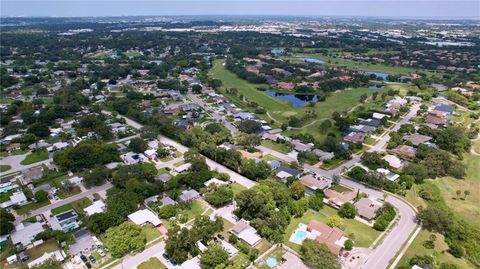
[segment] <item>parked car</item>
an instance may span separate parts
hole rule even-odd
[[[87,268],[87,269],[91,269],[92,267],[92,265],[88,262],[85,263],[85,264]]]
[[[105,252],[101,249],[97,249],[99,250],[97,251],[100,256],[102,257],[106,256]]]
[[[104,246],[104,250],[107,252],[109,252],[109,248],[106,246]]]
[[[88,261],[87,257],[85,255],[81,254],[80,259],[81,257],[81,260],[85,263],[89,262]]]
[[[94,264],[96,263],[96,259],[91,255],[89,257],[90,261]]]

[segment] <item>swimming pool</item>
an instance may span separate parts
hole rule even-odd
[[[300,230],[295,233],[294,240],[297,244],[301,244],[306,237],[307,237],[308,233],[306,231]]]
[[[13,187],[9,186],[1,188],[0,189],[0,193],[8,192],[9,191],[13,189]]]
[[[268,258],[267,258],[266,262],[269,267],[272,268],[276,266],[277,265],[277,261],[275,257],[270,257]]]

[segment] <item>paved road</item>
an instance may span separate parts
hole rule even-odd
[[[0,160],[0,164],[3,165],[9,165],[12,167],[10,170],[0,173],[1,176],[21,171],[30,168],[38,166],[47,163],[51,161],[51,159],[49,159],[31,164],[27,165],[22,165],[20,162],[24,160],[26,156],[31,153],[26,153],[28,154],[17,155],[13,155],[6,157],[1,158]]]
[[[20,215],[16,217],[15,224],[19,223],[29,217],[44,213],[58,207],[75,201],[102,191],[104,191],[109,189],[114,186],[110,183],[109,183],[104,184],[104,185],[92,188],[85,191],[79,194],[71,196],[67,198],[32,211],[28,214]]]
[[[195,95],[191,93],[188,93],[187,95],[189,99],[201,107],[212,117],[218,122],[223,124],[231,133],[235,134],[239,133],[238,129],[230,122],[226,120],[224,116],[216,112],[217,111],[208,104],[204,102],[204,100]]]
[[[174,267],[168,262],[164,259],[162,255],[165,249],[165,241],[160,242],[155,244],[149,247],[140,253],[133,256],[128,256],[123,259],[121,264],[116,265],[113,269],[127,269],[133,268],[131,269],[137,268],[138,265],[142,263],[153,257],[157,258],[165,265],[170,269]]]

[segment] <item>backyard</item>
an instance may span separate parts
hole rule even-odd
[[[78,214],[83,214],[83,209],[93,204],[92,203],[87,197],[83,197],[85,198],[80,199],[68,204],[55,208],[51,210],[52,214],[55,215],[74,209]]]

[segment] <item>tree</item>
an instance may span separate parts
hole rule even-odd
[[[263,161],[256,162],[255,160],[249,159],[251,160],[246,160],[242,161],[241,166],[241,173],[245,176],[251,179],[256,180],[266,179],[270,174],[272,170],[270,165],[267,162]]]
[[[459,195],[461,194],[461,190],[456,190],[456,199],[458,200]]]
[[[198,84],[194,84],[193,86],[192,84],[192,92],[196,94],[200,94],[202,90],[202,86]]]
[[[439,207],[430,206],[425,209],[420,211],[417,215],[417,217],[421,222],[424,228],[430,231],[435,231],[441,233],[443,233],[449,229],[453,223],[452,217],[450,213],[439,208]]]
[[[208,190],[204,195],[205,200],[210,204],[216,207],[219,207],[224,206],[232,202],[234,194],[230,187],[224,186],[213,186],[211,184]]]
[[[48,192],[47,192],[43,190],[38,190],[40,191],[37,191],[34,195],[35,200],[39,203],[43,202],[48,200]]]
[[[352,219],[356,216],[357,212],[357,208],[352,204],[348,202],[341,206],[338,212],[338,213],[341,217],[346,218]]]
[[[317,269],[341,269],[337,256],[335,254],[331,253],[327,246],[315,240],[309,239],[304,240],[300,250],[301,255],[304,261],[311,267]]]
[[[200,260],[200,266],[202,269],[206,269],[215,268],[219,265],[228,263],[229,255],[227,251],[223,249],[223,248],[220,244],[216,243],[211,243],[208,247],[202,254]]]
[[[341,176],[337,174],[336,174],[334,175],[333,175],[332,179],[332,183],[335,185],[339,185],[341,180]]]
[[[469,190],[465,190],[464,193],[464,198],[465,200],[467,196],[470,195],[470,191]]]
[[[243,132],[248,134],[252,134],[258,132],[260,129],[261,125],[259,122],[252,120],[243,120],[245,121],[241,121],[238,125],[239,130]]]
[[[106,231],[108,228],[116,226],[122,223],[123,222],[123,218],[119,215],[116,213],[111,211],[107,211],[107,212],[100,213],[96,213],[90,216],[87,220],[87,226],[89,230],[97,234],[100,234]]]
[[[50,131],[47,124],[41,123],[34,123],[34,124],[29,127],[31,128],[28,128],[27,132],[33,134],[37,137],[44,138],[48,137],[50,135]]]
[[[84,181],[87,187],[95,186],[99,186],[103,184],[104,183],[106,179],[111,177],[111,171],[104,166],[100,165],[99,165],[95,167],[92,170],[84,176]]]
[[[326,120],[322,121],[322,122],[319,127],[319,130],[321,134],[325,134],[332,126],[332,122],[329,120]]]
[[[144,248],[146,241],[145,235],[142,230],[139,226],[133,223],[129,222],[125,222],[117,226],[110,228],[106,231],[106,244],[109,248],[112,254],[112,256],[118,258],[124,255],[136,250],[140,250]]]
[[[352,249],[354,245],[352,240],[348,239],[349,240],[346,240],[344,244],[344,248],[347,250],[351,250]]]
[[[126,190],[117,190],[114,194],[108,195],[107,200],[107,205],[109,210],[116,213],[123,218],[137,210],[140,199],[138,195],[135,192]]]
[[[293,199],[298,200],[305,196],[305,188],[302,183],[298,180],[291,184],[289,188],[290,188],[291,194]]]
[[[333,227],[337,227],[339,228],[343,226],[344,225],[344,221],[337,215],[333,215],[328,219],[327,224],[328,226]]]
[[[131,139],[129,144],[128,147],[130,150],[136,153],[142,153],[148,149],[148,145],[146,141],[144,139],[140,138],[135,138]]]
[[[177,215],[177,211],[175,206],[171,204],[167,205],[165,205],[161,207],[157,210],[158,216],[163,219],[169,219]]]
[[[0,235],[4,235],[9,234],[12,230],[13,232],[14,227],[13,223],[15,219],[14,215],[10,213],[5,209],[4,208],[0,208],[0,224],[1,222],[0,229]]]
[[[464,254],[464,249],[457,243],[450,243],[449,246],[448,252],[453,255],[453,256],[457,258],[461,258]]]

